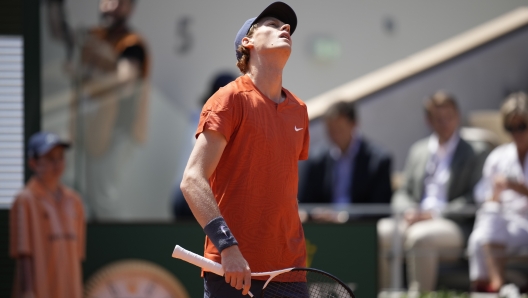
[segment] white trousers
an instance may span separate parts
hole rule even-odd
[[[460,255],[464,244],[463,235],[459,227],[453,221],[442,218],[436,218],[419,222],[409,226],[402,219],[398,226],[393,218],[384,218],[379,221],[377,225],[379,246],[379,281],[381,289],[390,287],[391,283],[390,266],[391,262],[390,258],[394,232],[399,233],[406,259],[409,290],[425,292],[433,291],[436,286],[439,260],[456,260]]]
[[[499,208],[486,208],[486,203],[477,213],[475,224],[469,239],[468,249],[470,268],[470,277],[471,281],[480,280],[484,281],[489,279],[485,256],[483,250],[483,246],[490,243],[497,244],[501,244],[506,246],[506,256],[515,254],[518,249],[528,246],[528,219],[518,214],[511,213],[507,214],[502,213]]]

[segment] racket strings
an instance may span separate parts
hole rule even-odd
[[[296,270],[281,274],[272,279],[262,293],[262,298],[352,298],[354,297],[351,291],[344,285],[332,277],[321,272],[301,269],[294,269]]]

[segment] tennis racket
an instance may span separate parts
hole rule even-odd
[[[345,284],[333,275],[317,269],[307,268],[289,268],[280,270],[268,272],[251,273],[251,277],[269,276],[262,289],[261,296],[263,298],[355,298],[351,289]],[[220,276],[224,276],[224,271],[221,264],[212,261],[176,245],[172,255],[173,258],[177,258],[202,268],[207,271],[214,273]],[[252,293],[248,294],[253,297]]]

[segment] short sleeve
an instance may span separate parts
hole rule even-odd
[[[304,110],[305,116],[305,123],[304,127],[306,127],[304,134],[303,147],[299,156],[299,160],[306,160],[308,159],[309,151],[310,138],[309,129],[309,121],[308,116],[306,110]]]
[[[226,138],[227,142],[229,141],[239,125],[240,119],[241,108],[237,103],[237,97],[242,95],[235,95],[224,89],[221,89],[211,97],[204,106],[201,113],[197,130],[194,137],[198,138],[199,134],[206,130],[211,130],[219,132]]]
[[[11,208],[10,213],[10,256],[14,258],[18,258],[22,256],[29,256],[32,254],[31,245],[31,236],[29,206],[22,196],[18,196]]]

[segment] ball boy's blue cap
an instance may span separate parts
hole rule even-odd
[[[247,20],[237,33],[234,44],[235,44],[236,57],[238,61],[242,56],[242,53],[238,51],[238,48],[241,44],[242,39],[246,36],[248,32],[252,25],[259,21],[262,17],[273,17],[285,23],[290,25],[290,34],[293,34],[296,28],[297,24],[297,18],[295,13],[290,6],[283,2],[274,2],[266,8],[256,17]]]
[[[68,148],[72,145],[68,142],[60,139],[58,135],[52,133],[46,132],[39,132],[32,135],[29,140],[28,145],[28,156],[31,158],[38,157],[46,154],[52,149],[57,146],[61,146],[67,148]]]

